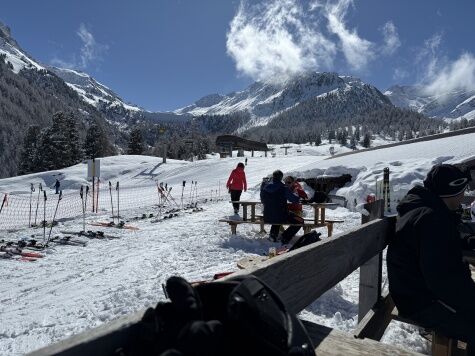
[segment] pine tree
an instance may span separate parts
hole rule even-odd
[[[95,122],[87,129],[84,147],[85,158],[89,158],[89,159],[107,156],[107,155],[111,155],[114,153],[110,143],[106,134],[105,133],[103,128]]]
[[[362,144],[364,146],[362,147],[369,148],[371,144],[371,138],[369,133],[365,133],[364,136]]]
[[[142,134],[140,129],[139,128],[135,128],[131,130],[128,146],[128,151],[127,149],[128,154],[137,155],[143,154],[144,148]]]
[[[40,137],[40,142],[38,152],[38,157],[40,170],[52,170],[67,167],[78,163],[82,158],[82,153],[79,141],[79,135],[75,123],[74,117],[70,115],[66,116],[63,112],[59,112],[53,115],[51,127],[42,130]]]
[[[19,162],[18,173],[20,175],[37,172],[38,170],[38,149],[40,134],[40,130],[39,126],[34,125],[29,127],[25,136],[23,143],[23,149],[21,153]]]
[[[352,136],[350,140],[350,148],[354,150],[356,150],[357,149],[356,144],[357,141],[356,140],[355,136]]]
[[[321,135],[319,132],[316,136],[315,143],[316,147],[317,146],[321,145],[322,142]]]

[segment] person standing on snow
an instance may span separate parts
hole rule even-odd
[[[233,169],[227,181],[226,186],[231,196],[231,201],[239,201],[243,190],[247,192],[247,187],[246,176],[244,170],[244,165],[241,161],[234,170]],[[239,215],[239,203],[233,203],[233,206],[235,215]]]
[[[398,216],[395,235],[389,243],[387,255],[387,267],[390,293],[401,315],[415,321],[422,326],[436,331],[448,337],[457,339],[468,343],[469,356],[475,354],[475,283],[472,279],[469,266],[462,260],[462,244],[458,228],[461,218],[456,212],[462,202],[467,185],[471,178],[465,171],[453,165],[441,164],[432,167],[424,181],[424,186],[414,186],[397,206]]]
[[[60,183],[58,179],[57,178],[54,186],[55,188],[55,194],[59,194]]]

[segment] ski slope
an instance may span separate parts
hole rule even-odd
[[[181,213],[176,217],[154,223],[150,219],[128,222],[141,230],[134,231],[86,226],[92,230],[103,230],[120,238],[111,240],[90,239],[85,247],[57,245],[46,250],[46,257],[34,262],[23,262],[0,259],[1,272],[0,277],[0,355],[20,355],[154,304],[164,298],[161,285],[170,275],[179,274],[191,281],[209,279],[216,273],[236,270],[236,261],[246,254],[262,254],[275,244],[270,242],[252,226],[239,226],[238,236],[231,236],[228,225],[218,223],[218,219],[233,213],[224,186],[230,172],[242,158],[220,159],[212,155],[207,160],[192,162],[169,160],[164,165],[158,157],[134,156],[117,156],[101,159],[101,175],[103,182],[120,180],[121,192],[137,194],[136,199],[130,199],[121,211],[123,219],[158,212],[155,181],[163,182],[174,188],[171,193],[180,205],[182,184],[185,179],[184,201],[189,199],[191,181],[197,182],[198,196],[205,211],[192,213]],[[331,159],[327,159],[328,145],[317,146],[294,145],[284,157],[282,148],[276,147],[276,157],[248,157],[247,173],[248,191],[243,194],[242,199],[258,199],[261,179],[276,169],[302,177],[348,173],[353,175],[352,183],[334,193],[347,197],[350,209],[340,208],[327,212],[329,217],[346,221],[335,225],[335,234],[360,224],[361,215],[356,209],[369,192],[374,192],[376,177],[382,178],[382,169],[388,165],[391,170],[392,193],[401,197],[414,183],[419,183],[434,163],[460,161],[475,155],[475,134],[400,146]],[[302,312],[300,317],[350,332],[357,323],[359,273],[355,271]],[[0,180],[0,192],[29,196],[30,183],[43,183],[50,195],[55,179],[59,177],[64,194],[77,194],[81,184],[86,184],[86,165],[80,164],[57,172],[47,172]],[[382,341],[424,352],[428,351],[426,342],[412,326],[392,322]],[[41,242],[42,230],[23,228],[13,232],[1,231],[2,238],[13,240],[28,237],[34,233]],[[110,220],[109,196],[105,195],[97,215],[89,212],[86,218],[87,222]],[[61,230],[82,230],[82,216],[64,220],[59,213],[60,223],[52,231],[56,234]],[[222,200],[216,199],[216,192],[221,192]]]

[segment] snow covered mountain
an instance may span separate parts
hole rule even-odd
[[[248,127],[265,125],[279,114],[309,100],[321,99],[331,94],[341,97],[346,97],[358,93],[357,97],[362,100],[369,100],[378,105],[391,105],[389,101],[374,87],[364,83],[360,79],[349,76],[340,76],[336,73],[330,72],[308,72],[280,84],[273,84],[261,82],[256,82],[243,91],[231,93],[226,95],[214,94],[203,97],[193,104],[173,111],[177,114],[190,114],[195,116],[204,115],[227,115],[239,112],[248,112],[252,120]]]
[[[430,95],[425,93],[422,86],[401,86],[397,85],[391,87],[384,93],[391,101],[394,105],[403,108],[408,108],[431,117],[450,119],[460,119],[465,118],[470,120],[475,118],[475,90],[456,90],[445,93],[441,95]]]
[[[125,103],[119,96],[106,86],[98,82],[88,74],[76,70],[53,67],[48,65],[47,69],[51,71],[66,82],[68,86],[77,92],[84,101],[97,108],[102,111],[131,116],[136,113],[144,110],[136,106]]]

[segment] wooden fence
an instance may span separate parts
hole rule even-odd
[[[273,288],[292,312],[298,313],[358,268],[360,269],[359,320],[363,319],[366,314],[371,313],[371,309],[376,303],[381,301],[381,286],[382,252],[386,246],[387,240],[394,232],[395,218],[382,218],[383,201],[365,205],[371,215],[362,217],[364,224],[359,227],[325,240],[273,258],[250,269],[240,271],[230,276],[253,274],[260,278]],[[118,348],[132,345],[137,338],[137,324],[145,311],[141,311],[132,315],[126,316],[96,328],[71,337],[58,343],[33,352],[30,356],[58,355],[65,356],[94,355],[113,355]],[[304,323],[315,345],[317,355],[415,355],[416,353],[378,342],[367,338],[361,339],[355,337],[354,333],[348,333],[310,322]]]

